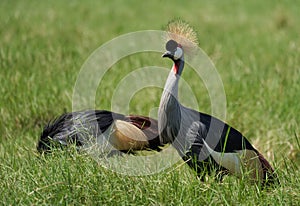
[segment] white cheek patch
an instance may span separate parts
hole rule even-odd
[[[178,46],[174,54],[174,59],[176,60],[182,57],[183,53],[183,50],[179,47]]]

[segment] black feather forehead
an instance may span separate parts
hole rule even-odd
[[[166,41],[167,41],[166,45],[166,49],[170,51],[169,48],[172,49],[176,44],[176,48],[179,44],[183,49],[186,52],[192,52],[198,45],[198,41],[197,34],[193,28],[186,22],[182,20],[178,19],[172,21],[167,24],[166,30],[167,34]]]
[[[166,43],[166,47],[165,47],[167,51],[175,51],[177,49],[178,45],[179,44],[175,41],[171,39],[172,40],[170,40]]]

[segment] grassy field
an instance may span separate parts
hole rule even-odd
[[[171,1],[97,1],[14,1],[2,0],[0,4],[0,187],[0,203],[4,205],[127,205],[298,205],[300,201],[300,91],[300,3],[296,1],[225,1],[190,1],[184,2],[175,0]],[[138,177],[124,176],[101,167],[89,156],[71,151],[58,151],[48,156],[40,157],[36,151],[36,143],[44,125],[53,118],[72,109],[72,97],[74,85],[81,66],[93,51],[104,43],[122,34],[135,31],[150,29],[162,29],[168,21],[178,16],[192,24],[199,33],[200,45],[213,61],[223,81],[227,100],[227,116],[224,120],[241,131],[272,164],[280,177],[281,184],[264,190],[260,187],[234,177],[226,177],[221,184],[208,177],[207,182],[200,182],[186,165],[182,165],[173,170],[149,176]],[[97,91],[97,109],[110,109],[110,99],[115,86],[127,73],[142,66],[159,65],[169,68],[171,62],[160,59],[161,53],[160,54],[136,55],[123,59],[108,72]],[[147,115],[150,109],[158,106],[162,90],[152,89],[137,93],[130,104],[130,112]],[[183,75],[197,95],[199,110],[210,113],[210,101],[204,86],[190,69],[186,69]]]

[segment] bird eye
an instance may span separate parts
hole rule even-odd
[[[169,51],[175,51],[177,49],[178,45],[178,43],[177,42],[173,40],[169,40],[166,44],[166,50]]]

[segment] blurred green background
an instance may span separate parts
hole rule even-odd
[[[258,204],[262,202],[269,204],[292,204],[299,200],[300,118],[300,38],[300,3],[296,1],[179,1],[156,0],[152,1],[88,1],[15,1],[1,0],[0,5],[0,166],[0,199],[5,204],[91,204],[100,203],[115,204],[121,201],[125,204],[167,205],[190,204]],[[200,46],[213,61],[223,81],[227,100],[227,116],[224,120],[242,132],[272,163],[281,175],[283,184],[271,192],[261,191],[235,180],[222,184],[211,182],[204,184],[190,177],[191,171],[184,167],[177,169],[174,173],[139,179],[126,178],[102,169],[94,163],[78,154],[66,157],[60,153],[43,161],[37,160],[35,146],[44,125],[50,120],[64,112],[71,111],[73,88],[82,65],[92,52],[104,43],[120,35],[141,30],[161,30],[173,18],[181,18],[191,24],[198,31]],[[96,104],[98,109],[110,109],[110,99],[116,85],[127,73],[141,66],[156,65],[171,67],[171,62],[162,60],[159,54],[141,54],[127,57],[114,66],[105,77],[103,85],[98,86],[97,94],[98,100]],[[149,89],[136,94],[130,105],[130,112],[147,115],[150,109],[158,106],[162,89]],[[210,113],[210,102],[206,89],[190,68],[186,69],[183,75],[197,95],[200,111]],[[107,187],[106,192],[96,192],[99,185]],[[160,189],[152,190],[158,182],[166,186]],[[84,165],[79,169],[73,165],[79,162]],[[129,195],[123,185],[129,188],[134,185]],[[62,169],[58,171],[54,168],[59,164]],[[180,193],[181,189],[190,193]],[[102,177],[108,178],[105,182]]]

